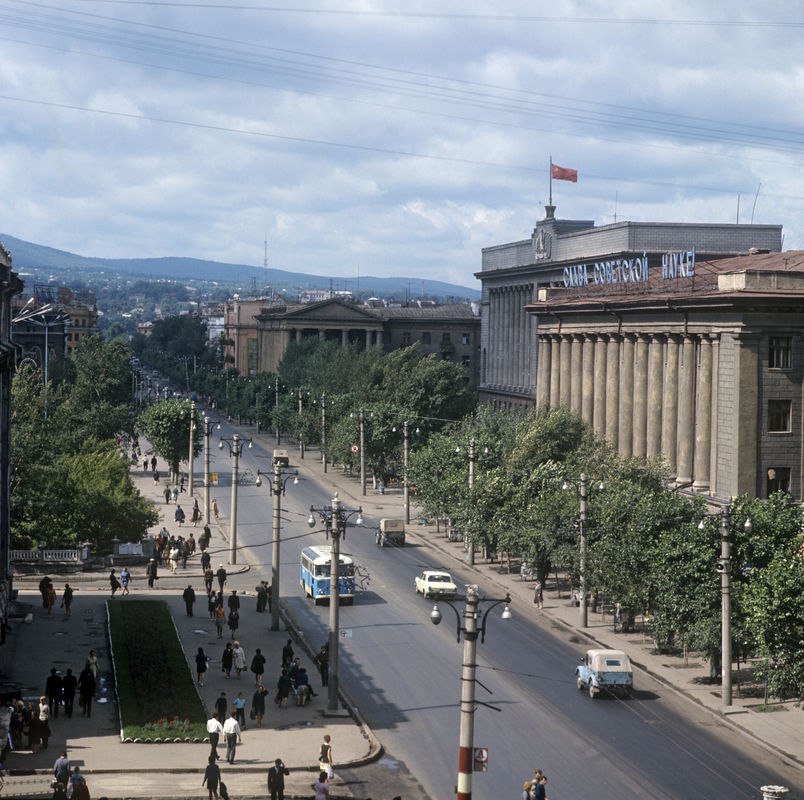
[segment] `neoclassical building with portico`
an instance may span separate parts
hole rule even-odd
[[[535,400],[539,407],[567,406],[578,413],[624,455],[651,458],[661,455],[669,465],[675,484],[720,500],[745,493],[762,498],[777,490],[787,491],[798,501],[804,496],[804,442],[802,416],[804,397],[804,252],[751,252],[731,258],[704,259],[691,248],[666,252],[659,258],[635,256],[564,263],[560,285],[541,288],[526,309],[538,329],[538,367]]]

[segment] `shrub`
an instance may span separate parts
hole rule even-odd
[[[195,686],[194,680],[177,635],[171,615],[164,601],[142,600],[108,603],[109,626],[117,690],[124,738],[206,738],[206,713]]]

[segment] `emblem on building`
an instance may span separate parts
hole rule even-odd
[[[533,241],[533,245],[534,259],[537,261],[550,259],[551,255],[551,249],[552,239],[551,235],[545,232],[544,227],[534,234]]]

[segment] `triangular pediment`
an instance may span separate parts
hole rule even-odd
[[[287,313],[284,318],[295,323],[306,321],[315,322],[345,322],[376,323],[381,321],[380,317],[369,310],[349,304],[337,299],[330,299],[308,304]]]

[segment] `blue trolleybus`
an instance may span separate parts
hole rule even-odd
[[[330,571],[332,556],[332,549],[330,545],[309,546],[302,550],[300,562],[300,584],[306,595],[312,598],[317,605],[321,601],[330,599]],[[353,603],[355,586],[354,575],[354,563],[351,557],[341,554],[339,558],[338,580],[339,588],[339,597],[341,601],[349,604]]]

